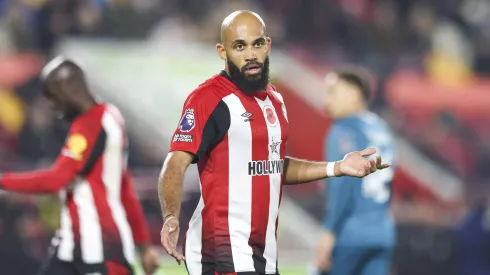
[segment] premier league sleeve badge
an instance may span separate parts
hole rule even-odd
[[[190,132],[195,126],[195,122],[194,109],[186,109],[183,115],[179,124],[179,128],[181,132]]]

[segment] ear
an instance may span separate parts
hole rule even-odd
[[[224,47],[221,43],[219,43],[216,45],[216,49],[218,54],[220,58],[221,59],[225,61],[227,56],[226,55],[226,51]]]
[[[271,39],[270,37],[266,37],[266,44],[268,51],[269,54],[271,51]]]

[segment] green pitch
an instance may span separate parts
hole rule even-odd
[[[168,261],[164,261],[159,271],[154,274],[157,275],[187,275],[187,273],[184,266],[180,266],[176,264],[172,263]],[[302,275],[306,274],[305,269],[305,267],[285,267],[287,268],[282,268],[280,269],[281,275]],[[144,275],[139,265],[135,266],[136,271],[136,275]]]

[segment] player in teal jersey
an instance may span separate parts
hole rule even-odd
[[[318,274],[345,275],[388,275],[393,250],[395,243],[395,228],[390,212],[391,184],[394,170],[393,166],[364,178],[342,177],[328,179],[325,198],[327,210],[324,221],[324,233],[319,242],[316,261]],[[386,123],[379,117],[367,109],[371,93],[369,73],[361,68],[353,67],[335,71],[327,75],[326,107],[334,122],[327,136],[325,157],[328,162],[343,158],[346,153],[368,147],[375,147],[378,153],[389,162],[394,163],[394,146],[392,137]]]

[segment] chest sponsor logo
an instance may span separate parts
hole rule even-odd
[[[195,126],[195,120],[194,109],[186,109],[183,115],[179,124],[179,128],[181,132],[190,132]]]
[[[273,107],[269,105],[266,105],[263,110],[266,121],[268,125],[272,127],[276,127],[278,125],[279,121],[276,113]]]
[[[193,135],[187,134],[175,134],[174,137],[173,142],[186,142],[190,143],[193,142]]]
[[[282,174],[283,170],[284,162],[285,161],[281,159],[279,160],[268,160],[252,161],[248,163],[248,174],[252,176],[270,175],[273,174]]]

